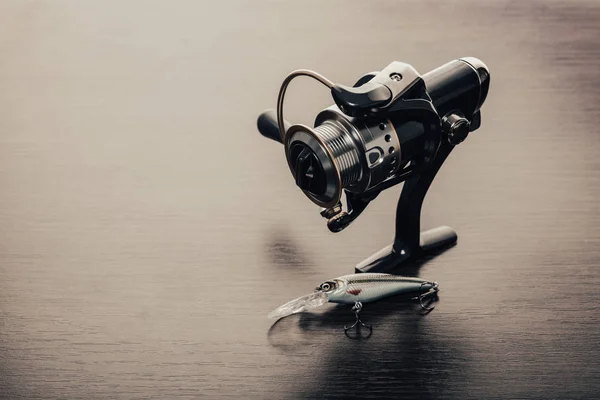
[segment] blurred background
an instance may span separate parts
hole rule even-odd
[[[599,118],[600,6],[596,1],[221,1],[0,1],[0,398],[349,398],[592,398],[600,396],[600,295]],[[292,316],[274,324],[265,315],[284,302],[313,290],[323,280],[354,272],[354,265],[392,241],[396,203],[401,186],[384,192],[349,229],[335,235],[328,231],[318,209],[296,187],[287,167],[282,145],[262,138],[255,129],[258,113],[275,106],[277,91],[285,75],[296,68],[312,68],[336,82],[351,84],[363,73],[383,68],[395,60],[409,63],[422,73],[464,55],[481,58],[491,70],[491,89],[482,110],[483,125],[453,152],[434,181],[423,207],[422,228],[449,225],[458,231],[458,245],[430,262],[405,271],[441,283],[436,310],[423,318],[417,305],[393,299],[365,306],[362,319],[375,326],[372,337],[358,342],[346,338],[340,328],[354,319],[348,307],[328,305],[316,312]],[[332,102],[327,90],[309,79],[299,79],[289,87],[285,118],[310,125],[316,113]]]

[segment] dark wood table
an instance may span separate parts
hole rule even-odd
[[[96,399],[111,398],[355,398],[484,399],[492,398],[585,399],[600,397],[600,138],[598,130],[600,93],[600,6],[590,1],[536,2],[431,1],[243,2],[150,1],[52,2],[3,0],[0,9],[0,398]],[[311,291],[321,281],[352,272],[355,264],[392,241],[398,187],[384,192],[350,228],[336,235],[328,232],[318,210],[293,184],[281,146],[260,137],[254,123],[259,112],[275,105],[278,87],[285,75],[295,68],[312,68],[339,82],[350,84],[362,73],[379,69],[394,60],[409,62],[422,73],[460,56],[479,56],[491,69],[492,82],[480,129],[454,151],[431,188],[423,209],[423,228],[450,225],[460,233],[457,247],[407,273],[438,281],[442,290],[434,312],[421,317],[417,304],[395,299],[366,305],[362,317],[375,328],[369,340],[349,340],[340,329],[354,318],[347,306],[325,306],[319,311],[292,316],[274,324],[265,315],[286,301]],[[326,89],[306,79],[290,86],[287,118],[309,124],[316,113],[331,102]]]

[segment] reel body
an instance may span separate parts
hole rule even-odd
[[[258,127],[263,135],[283,143],[289,168],[298,186],[310,200],[323,208],[321,214],[328,219],[328,228],[336,233],[349,225],[381,191],[406,180],[397,210],[395,245],[381,251],[395,254],[393,263],[397,263],[399,256],[413,255],[428,247],[435,247],[422,242],[420,232],[420,213],[422,201],[438,169],[454,147],[466,139],[469,133],[479,128],[481,121],[480,109],[489,91],[490,75],[484,63],[475,58],[464,58],[452,61],[422,76],[409,64],[394,62],[381,71],[365,74],[351,87],[333,83],[312,71],[300,70],[289,75],[282,86],[279,96],[277,113],[268,110],[259,117]],[[283,100],[288,83],[298,75],[312,76],[330,88],[335,104],[317,114],[314,129],[304,125],[291,125],[283,119]],[[438,231],[429,235],[430,241],[445,244],[456,241],[456,234],[451,230]],[[347,209],[343,210],[341,199],[345,193]],[[374,271],[373,266],[360,269]],[[380,253],[375,259],[386,258]]]

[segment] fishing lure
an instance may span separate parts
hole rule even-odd
[[[328,302],[347,304],[353,304],[352,310],[355,314],[356,320],[352,326],[344,328],[345,332],[357,326],[363,326],[371,331],[372,327],[364,324],[359,317],[363,303],[372,302],[393,295],[411,293],[418,293],[412,300],[419,300],[421,307],[428,312],[435,308],[423,303],[423,299],[436,295],[439,290],[438,283],[417,278],[380,273],[363,273],[347,275],[323,282],[317,287],[313,293],[295,299],[279,307],[268,315],[269,318],[277,319],[301,312],[316,308]]]

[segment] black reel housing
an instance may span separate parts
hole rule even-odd
[[[452,149],[481,125],[480,109],[487,96],[490,80],[489,70],[479,59],[469,57],[452,61],[422,76],[410,65],[395,61],[380,72],[366,74],[352,87],[331,83],[330,88],[335,104],[316,115],[315,128],[283,122],[284,132],[280,131],[275,111],[266,111],[258,118],[258,127],[261,134],[284,144],[289,167],[298,185],[313,202],[323,207],[321,214],[328,219],[328,228],[336,233],[348,226],[380,192],[398,183],[406,181],[398,204],[396,222],[396,237],[394,243],[358,265],[356,271],[386,271],[425,253],[456,242],[456,233],[448,226],[420,233],[420,214],[422,202],[433,178]],[[347,211],[342,211],[341,194],[346,194]],[[280,93],[281,102],[287,85],[291,79],[287,79]],[[278,103],[280,117],[283,105]]]

